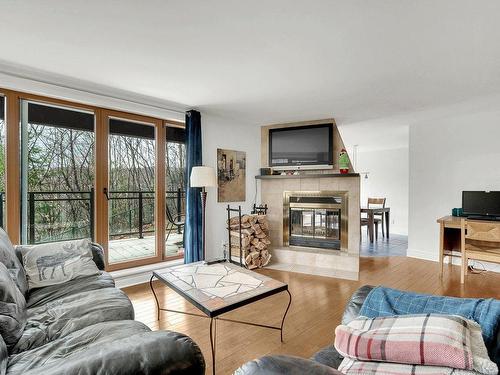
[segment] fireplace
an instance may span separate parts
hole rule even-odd
[[[340,191],[298,192],[292,192],[284,191],[283,237],[284,245],[327,249],[332,250],[347,250],[347,192]]]

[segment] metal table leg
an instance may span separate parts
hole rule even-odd
[[[149,282],[151,290],[152,290],[156,302],[157,314],[157,320],[160,320],[160,308],[158,299],[156,294],[154,290],[152,280],[153,282],[154,275],[152,275]]]
[[[284,342],[283,337],[283,328],[284,322],[290,307],[292,301],[292,297],[291,294],[287,288],[287,292],[289,296],[289,301],[287,307],[283,316],[280,328],[281,340],[282,344]]]
[[[211,345],[212,363],[212,371],[213,375],[215,375],[216,361],[215,363],[216,351],[216,340],[217,322],[217,318],[210,318],[210,341]]]

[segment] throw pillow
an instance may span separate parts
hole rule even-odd
[[[30,289],[63,283],[76,278],[94,275],[100,273],[93,260],[91,249],[91,243],[88,239],[80,240],[68,241],[27,246],[25,245],[20,246],[24,267],[27,275],[28,283]]]
[[[27,319],[26,303],[25,299],[12,278],[6,266],[2,263],[0,263],[0,333],[9,351],[15,345],[22,335]]]
[[[360,361],[377,361],[411,365],[441,366],[470,371],[474,370],[486,374],[498,374],[497,365],[488,358],[487,350],[482,338],[480,326],[476,323],[459,316],[449,315],[428,314],[424,315],[405,315],[389,317],[370,318],[360,317],[347,324],[336,327],[335,347],[344,357]],[[349,367],[352,373],[360,364],[350,362]],[[413,366],[399,366],[398,373]],[[380,372],[380,365],[377,365]]]

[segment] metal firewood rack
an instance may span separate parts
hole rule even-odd
[[[267,204],[262,205],[262,204],[258,206],[255,204],[254,203],[253,208],[251,213],[253,214],[262,215],[266,215],[267,213],[268,208]]]
[[[241,206],[238,206],[238,208],[231,208],[229,204],[226,209],[227,213],[227,219],[228,241],[228,259],[230,263],[236,264],[242,267],[247,267],[243,262],[242,229],[242,219]],[[231,252],[232,248],[231,233],[231,213],[238,213],[239,235],[239,262],[233,261]]]

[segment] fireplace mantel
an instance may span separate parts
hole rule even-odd
[[[314,173],[309,174],[289,175],[261,175],[255,176],[256,179],[260,179],[264,180],[271,179],[294,179],[315,178],[321,178],[344,177],[357,177],[361,176],[357,173],[349,173],[345,174],[337,173]]]

